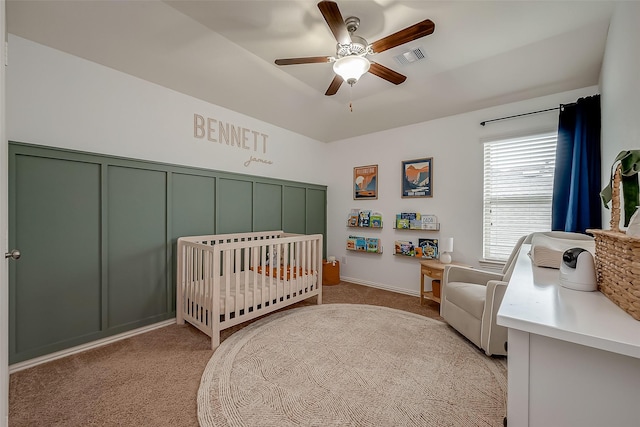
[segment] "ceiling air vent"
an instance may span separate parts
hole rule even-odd
[[[426,59],[426,55],[421,46],[407,51],[401,54],[394,57],[395,60],[401,65],[408,65],[416,62],[421,61]]]

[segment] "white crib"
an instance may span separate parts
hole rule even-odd
[[[322,234],[310,235],[289,234],[282,231],[259,232],[183,237],[179,238],[177,244],[177,302],[176,315],[178,324],[190,323],[211,337],[212,350],[220,345],[220,331],[233,326],[266,314],[316,295],[318,304],[322,304],[322,260],[323,238]]]

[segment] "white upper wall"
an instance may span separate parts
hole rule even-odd
[[[328,150],[325,144],[247,116],[197,99],[103,66],[44,46],[10,34],[9,41],[10,56],[7,71],[7,136],[9,140],[117,156],[319,184],[325,184],[325,160]],[[232,146],[226,144],[219,132],[220,124],[240,130],[241,143]],[[194,113],[204,118],[204,128],[198,127],[198,137],[204,132],[202,139],[194,136]],[[212,132],[208,131],[207,118],[211,124]],[[245,165],[252,157],[259,160]],[[251,96],[247,94],[247,102],[251,102]]]
[[[602,171],[603,187],[608,182],[612,163],[616,156],[620,151],[632,149],[640,149],[640,50],[637,45],[640,40],[640,3],[634,2],[623,2],[617,4],[611,20],[607,41],[601,76],[602,134],[603,145],[602,154]],[[604,228],[609,229],[610,210],[604,210],[603,223]]]

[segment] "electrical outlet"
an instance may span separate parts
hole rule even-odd
[[[347,265],[347,257],[345,256],[344,255],[341,259],[341,262],[343,265]]]

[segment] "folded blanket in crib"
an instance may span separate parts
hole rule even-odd
[[[537,233],[532,237],[531,248],[529,255],[532,260],[533,264],[539,267],[545,267],[559,269],[561,265],[563,253],[568,249],[578,247],[582,248],[589,251],[593,254],[595,253],[595,244],[593,239],[585,235],[583,239],[567,239],[552,237],[553,232],[549,233]]]
[[[265,267],[265,274],[268,276],[276,277],[277,271],[281,272],[279,275],[281,280],[284,280],[285,269],[282,265],[278,268],[271,269],[269,265]],[[299,274],[303,274],[302,267],[297,268],[297,270],[294,266],[293,271],[293,278],[295,279]],[[292,266],[287,266],[286,271],[287,275],[286,280],[290,280],[291,278]],[[263,266],[258,266],[257,270],[259,274],[263,273]],[[309,274],[308,271],[304,271],[305,276]],[[253,267],[250,268],[253,270]]]

